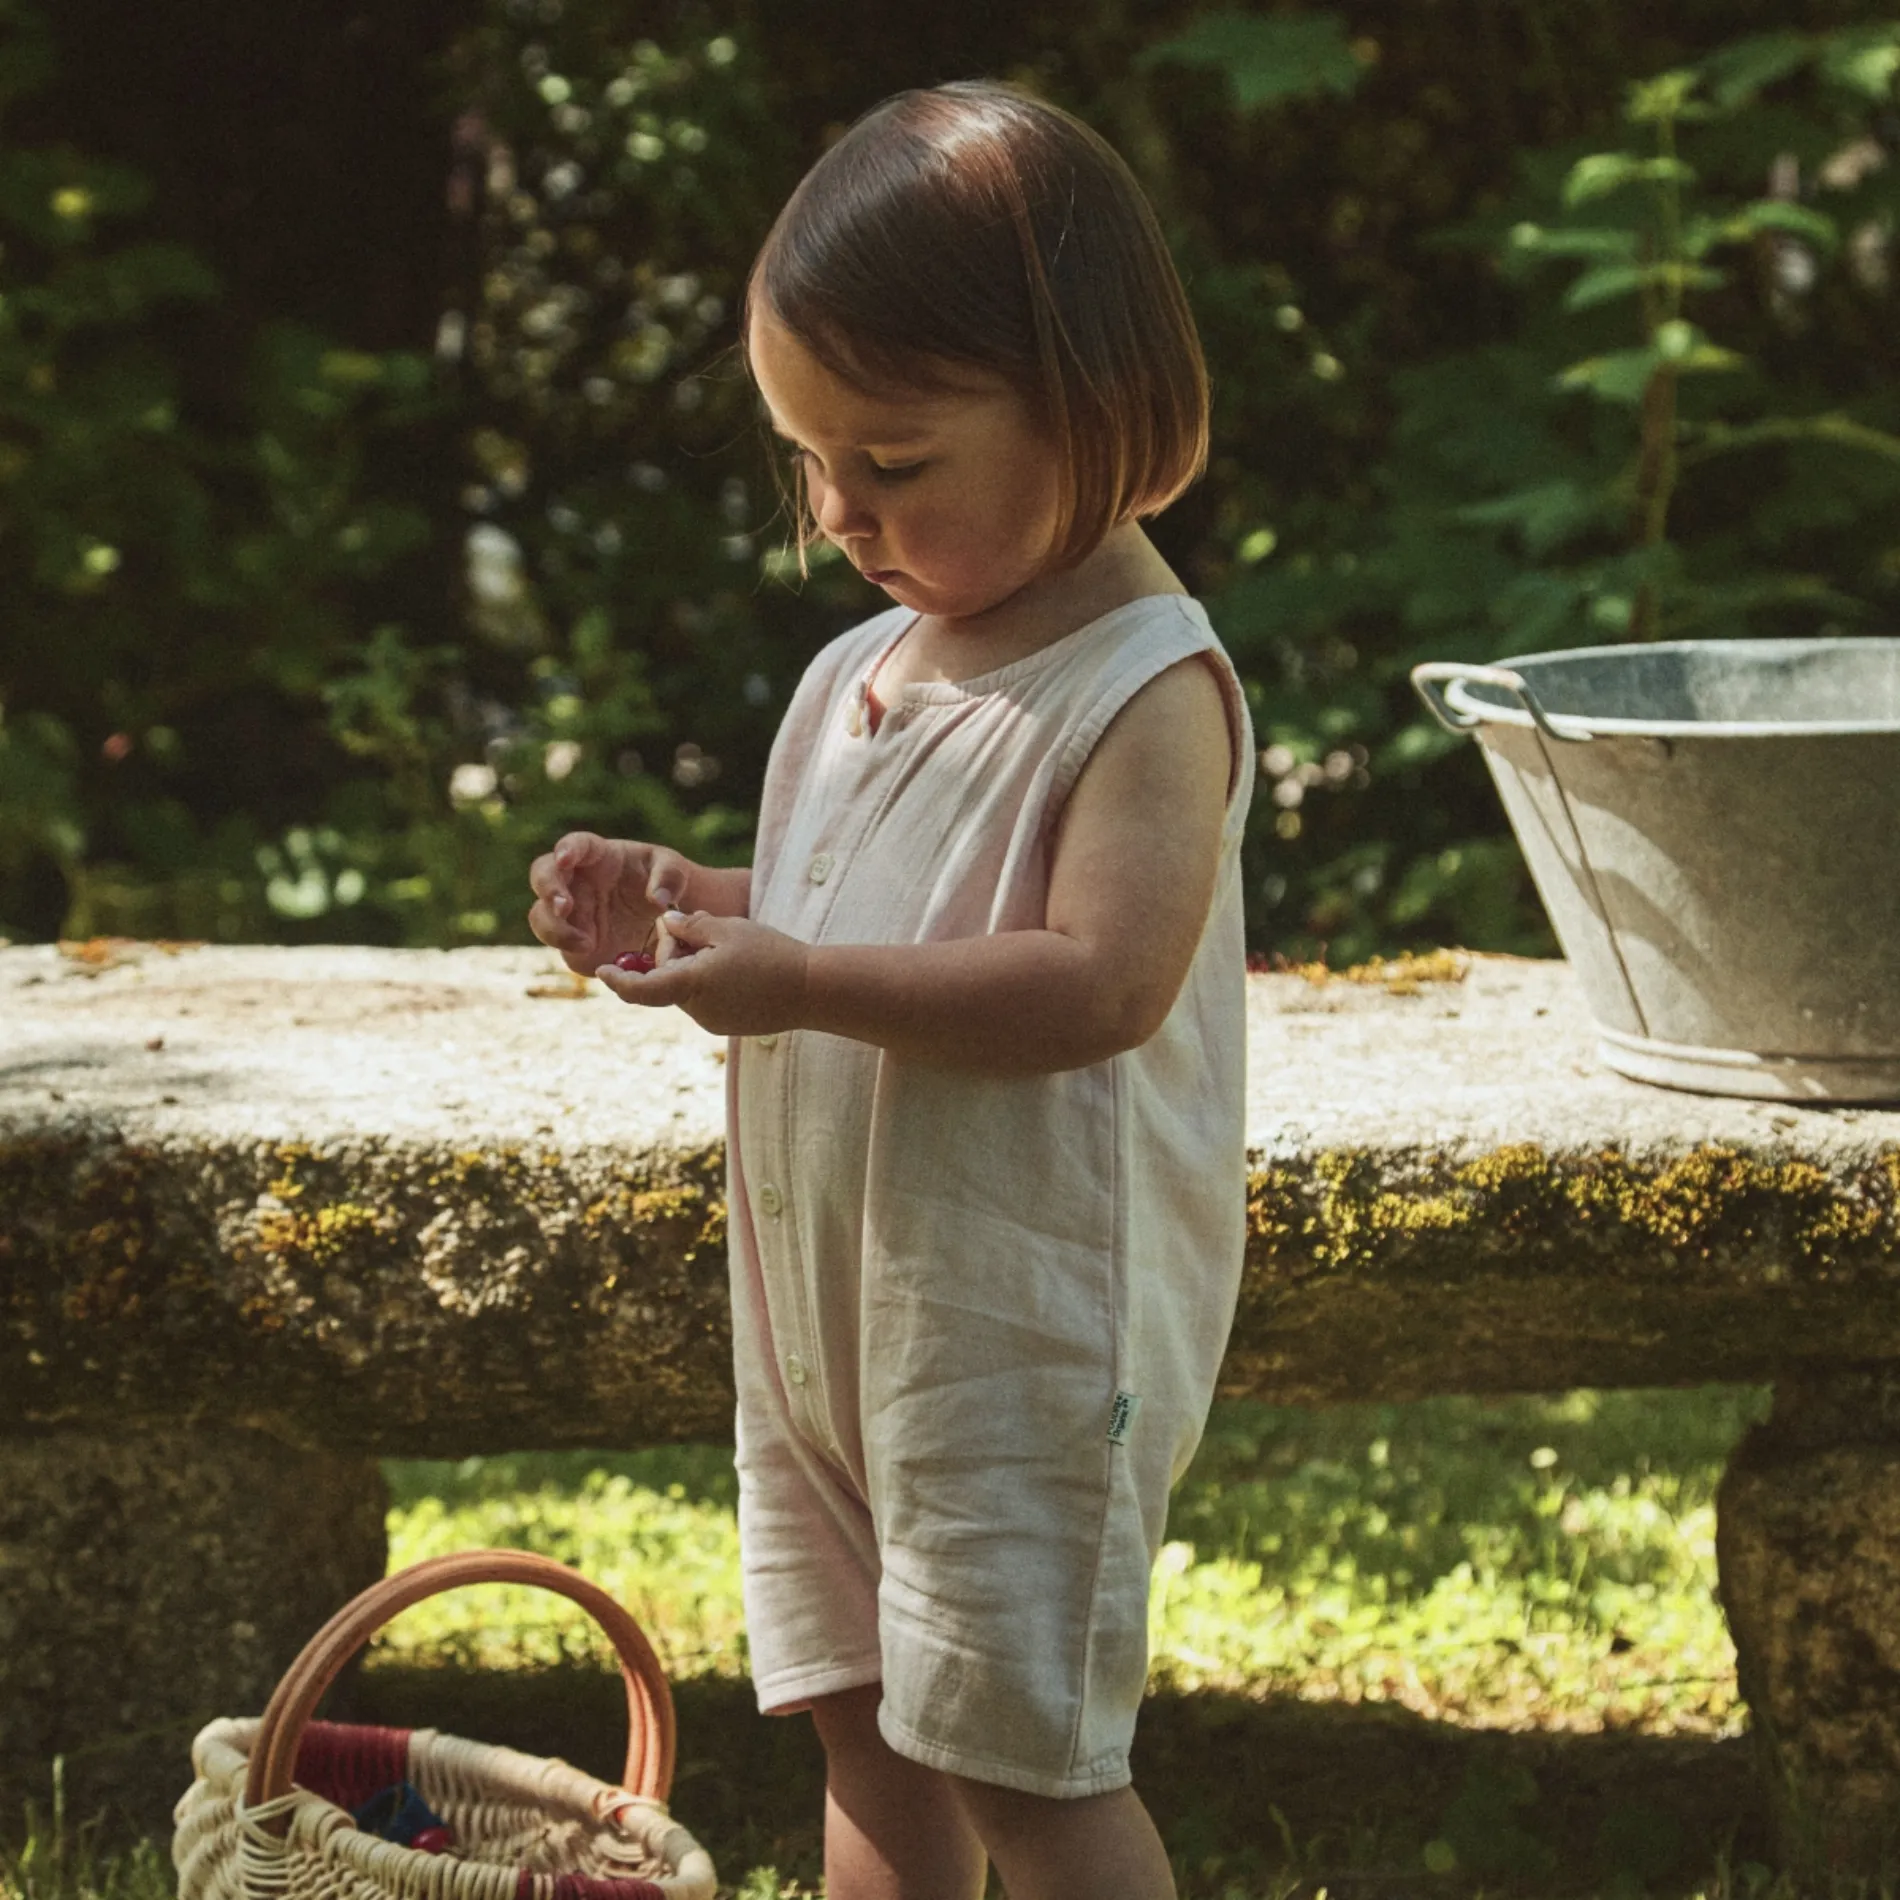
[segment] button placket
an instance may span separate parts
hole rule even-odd
[[[770,1148],[755,1155],[747,1197],[761,1253],[771,1261],[773,1335],[771,1360],[790,1417],[813,1444],[842,1459],[840,1432],[829,1414],[830,1372],[815,1320],[822,1309],[807,1248],[806,1217],[795,1203],[794,1156],[800,1150],[790,1125],[803,1090],[801,1057],[807,1040],[791,1032],[750,1038],[761,1050],[752,1072],[775,1104]],[[822,942],[853,874],[854,852],[890,795],[894,752],[872,744],[875,735],[867,720],[861,734],[829,755],[831,796],[807,809],[810,823],[793,829],[773,883],[770,922],[807,942]],[[844,722],[849,729],[852,707],[847,703]]]
[[[809,1420],[812,1396],[812,1364],[808,1343],[809,1321],[796,1233],[781,1219],[788,1197],[775,1179],[755,1179],[748,1188],[760,1268],[765,1278],[768,1319],[785,1388],[795,1412]],[[787,1080],[781,1064],[759,1072],[753,1086],[766,1089],[772,1105],[769,1130],[760,1116],[751,1150],[754,1165],[777,1173],[787,1151],[781,1136]]]

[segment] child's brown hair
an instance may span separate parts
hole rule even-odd
[[[1066,490],[1054,565],[1082,559],[1118,521],[1157,514],[1203,471],[1208,445],[1208,389],[1204,360],[1183,291],[1151,208],[1125,163],[1096,133],[1063,110],[993,82],[962,82],[895,95],[859,119],[804,177],[769,232],[748,280],[744,323],[768,314],[838,377],[867,389],[944,387],[959,366],[999,375],[1028,402],[1057,447]],[[813,533],[801,504],[801,533]]]

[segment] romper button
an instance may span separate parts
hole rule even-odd
[[[822,884],[826,882],[833,868],[834,860],[831,854],[821,852],[811,859],[808,871],[809,880],[815,884]]]
[[[759,1207],[767,1216],[776,1217],[780,1212],[783,1204],[781,1193],[774,1184],[767,1182],[760,1186],[757,1196]]]
[[[779,1039],[777,1032],[758,1036],[755,1040],[758,1047],[768,1051],[775,1048]]]
[[[789,1354],[786,1361],[786,1371],[789,1382],[795,1386],[803,1386],[807,1379],[807,1370],[803,1361],[797,1354]]]

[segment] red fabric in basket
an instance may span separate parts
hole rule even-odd
[[[350,1811],[358,1808],[378,1792],[408,1778],[411,1730],[327,1722],[310,1722],[301,1740],[294,1779],[298,1785]],[[537,1876],[523,1869],[517,1877],[516,1900],[549,1900],[666,1900],[665,1889],[653,1882],[636,1878],[618,1879],[573,1875]]]
[[[553,1878],[546,1900],[666,1900],[665,1890],[656,1883],[641,1879],[621,1879],[572,1875],[561,1875]],[[534,1900],[538,1877],[523,1870],[517,1881],[516,1900]]]
[[[328,1722],[310,1722],[300,1742],[294,1779],[298,1785],[351,1812],[383,1789],[408,1779],[410,1730],[396,1728]]]

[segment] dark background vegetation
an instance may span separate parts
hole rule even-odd
[[[799,6],[689,0],[177,0],[0,0],[0,933],[435,943],[520,941],[526,859],[572,824],[667,839],[712,859],[743,858],[770,735],[806,659],[881,600],[837,564],[788,576],[777,493],[732,349],[742,274],[776,206],[834,129],[895,88],[981,73],[1012,78],[1083,114],[1124,151],[1158,204],[1204,331],[1217,390],[1209,477],[1158,524],[1156,539],[1210,606],[1252,692],[1265,761],[1247,866],[1254,946],[1337,961],[1433,942],[1538,951],[1549,939],[1475,752],[1425,720],[1404,678],[1411,662],[1677,634],[1886,630],[1900,570],[1892,253],[1899,28],[1867,0],[1433,0],[1235,10],[1175,0]]]

